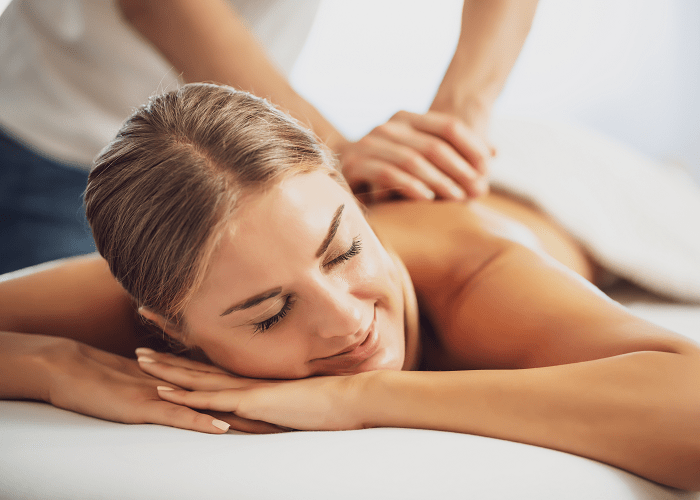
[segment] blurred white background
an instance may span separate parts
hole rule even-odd
[[[573,121],[594,128],[656,158],[685,163],[700,182],[700,1],[694,0],[541,0],[529,39],[495,110],[497,115]],[[427,108],[449,60],[458,35],[462,0],[323,0],[314,28],[290,78],[297,88],[351,138],[358,138],[400,109],[419,111]],[[0,11],[9,1],[0,0]]]

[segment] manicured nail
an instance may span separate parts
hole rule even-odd
[[[421,188],[421,191],[426,198],[430,200],[434,200],[436,196],[434,192],[431,190],[427,188]]]
[[[217,428],[224,431],[228,431],[230,424],[227,423],[223,421],[216,419],[215,418],[212,422],[212,426],[213,425]]]
[[[160,391],[172,391],[175,389],[165,386],[157,386],[157,390]]]
[[[452,195],[456,198],[460,199],[464,199],[466,197],[466,193],[460,188],[457,186],[452,185],[454,186],[450,186],[449,190]]]
[[[140,347],[134,350],[137,356],[155,354],[155,351],[151,349],[144,347]]]
[[[149,357],[145,356],[139,356],[136,360],[140,363],[154,363],[157,362],[153,359]]]

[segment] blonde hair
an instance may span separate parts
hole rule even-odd
[[[189,84],[177,90],[154,97],[127,120],[115,138],[99,155],[90,174],[85,196],[86,210],[98,250],[108,263],[112,274],[134,299],[138,307],[145,306],[175,324],[180,324],[182,310],[200,285],[206,270],[206,263],[225,224],[230,221],[243,194],[262,189],[288,175],[324,168],[340,183],[345,183],[336,169],[336,162],[325,146],[305,127],[264,100],[229,87],[206,84]]]

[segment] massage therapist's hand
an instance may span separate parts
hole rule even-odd
[[[432,110],[424,114],[400,111],[384,124],[380,125],[358,141],[339,146],[340,159],[343,173],[353,190],[359,193],[368,192],[370,201],[379,201],[395,194],[412,199],[429,199],[438,198],[456,200],[477,197],[488,193],[487,166],[494,151],[481,135],[453,114]]]
[[[358,406],[353,403],[358,385],[353,383],[356,376],[324,376],[295,380],[259,380],[234,376],[215,367],[168,355],[150,353],[145,363],[140,355],[142,369],[155,376],[187,390],[181,390],[170,387],[159,388],[160,397],[169,402],[202,410],[230,413],[247,420],[268,422],[277,426],[300,430],[342,430],[362,428],[361,421],[352,413]]]
[[[141,371],[137,361],[97,349],[70,339],[31,335],[37,340],[46,339],[37,356],[38,364],[37,377],[43,380],[43,392],[41,398],[57,407],[108,420],[125,423],[152,423],[210,433],[223,433],[229,426],[208,415],[197,412],[187,407],[164,401],[158,397],[156,387],[164,383]]]

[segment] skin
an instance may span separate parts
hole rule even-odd
[[[188,327],[185,339],[203,350],[214,363],[234,373],[255,378],[302,378],[317,375],[346,374],[379,369],[401,369],[404,361],[403,294],[401,277],[392,259],[376,237],[352,195],[321,171],[312,174],[293,176],[272,187],[261,195],[250,197],[243,204],[242,210],[226,231],[212,260],[202,287],[183,314]],[[372,324],[380,332],[377,352],[370,358],[358,364],[345,365],[329,358],[361,340]],[[254,306],[221,316],[232,304],[239,304],[249,298],[280,287],[281,293]],[[279,313],[290,295],[293,302],[287,315],[264,332],[254,325]],[[323,254],[317,253],[327,235],[334,215],[343,206],[336,234]],[[360,252],[344,260],[356,241],[361,241]]]
[[[164,400],[198,409],[232,412],[241,417],[273,423],[288,429],[356,429],[377,426],[417,427],[481,434],[563,450],[614,465],[663,483],[689,489],[697,488],[700,453],[692,436],[700,434],[696,416],[700,410],[694,382],[700,380],[700,347],[653,324],[637,318],[609,299],[583,277],[594,279],[595,267],[568,237],[557,238],[560,232],[554,224],[516,201],[494,196],[488,204],[472,205],[394,203],[375,208],[369,219],[384,241],[389,241],[407,267],[424,314],[432,321],[435,336],[422,336],[419,344],[404,351],[421,350],[421,366],[430,371],[401,371],[394,364],[377,363],[373,357],[349,371],[309,369],[309,359],[336,351],[356,339],[374,302],[379,310],[391,303],[373,277],[391,280],[391,265],[373,240],[362,259],[357,255],[333,272],[320,271],[323,261],[313,255],[340,200],[331,180],[321,173],[296,176],[259,198],[275,208],[271,211],[253,202],[243,218],[256,228],[237,226],[236,250],[224,243],[220,258],[258,254],[271,258],[262,265],[246,261],[255,271],[248,276],[215,260],[211,274],[219,275],[202,294],[209,305],[219,294],[235,297],[234,302],[251,294],[278,286],[299,293],[298,306],[268,332],[244,341],[227,338],[224,344],[202,344],[205,352],[229,352],[231,357],[251,355],[260,361],[249,374],[281,375],[291,368],[301,374],[323,373],[325,376],[280,382],[201,372],[201,366],[140,352],[141,366],[145,371],[175,385],[159,389]],[[382,342],[381,359],[392,349],[400,357],[402,346],[393,340],[405,335],[399,322],[377,321]],[[200,316],[187,316],[193,342],[222,337],[202,327],[204,315],[226,307],[229,299]],[[347,214],[350,229],[337,253],[348,247],[353,234],[360,232],[364,241],[368,227],[356,226],[360,213]],[[286,246],[284,252],[259,248],[271,238]],[[279,354],[264,336],[286,345],[287,356]],[[280,305],[262,306],[263,318],[279,309]],[[386,263],[386,272],[366,263],[370,259]],[[233,369],[228,353],[215,360]],[[273,366],[265,366],[264,355],[276,358]],[[345,331],[346,344],[333,344]],[[324,305],[315,308],[304,301],[313,300]],[[658,425],[671,417],[675,426]]]
[[[0,397],[35,398],[82,413],[125,422],[151,422],[214,433],[224,432],[229,426],[254,432],[275,432],[282,428],[323,430],[394,426],[463,432],[534,444],[595,459],[677,488],[700,489],[700,397],[700,348],[692,342],[633,316],[605,296],[581,275],[592,279],[594,268],[578,248],[542,215],[517,202],[493,195],[487,203],[395,203],[375,206],[368,217],[378,241],[347,194],[326,175],[319,172],[290,177],[263,195],[251,195],[214,255],[205,283],[185,314],[186,328],[169,332],[200,348],[224,367],[241,370],[236,376],[218,367],[141,349],[138,362],[99,350],[104,336],[115,335],[129,345],[128,329],[113,326],[128,324],[128,298],[107,275],[101,259],[77,259],[62,266],[0,284],[0,329],[9,331],[0,335]],[[261,321],[282,307],[277,297],[234,320],[220,313],[260,292],[279,287],[298,296],[290,312],[269,330],[256,335],[240,322]],[[376,305],[380,349],[357,365],[337,367],[313,364],[320,357],[332,355],[357,341]],[[404,295],[411,280],[418,300],[436,332],[413,345],[408,327],[417,314]],[[340,205],[344,215],[325,254],[315,256]],[[363,251],[332,267],[323,267],[351,248],[357,235],[362,236]],[[420,351],[423,371],[398,370]],[[251,274],[228,264],[232,257],[248,258]],[[253,376],[325,375],[292,380],[260,379]],[[144,315],[158,321],[157,313],[142,310]],[[401,275],[401,261],[411,276]],[[401,258],[392,260],[389,246]]]
[[[381,369],[402,370],[406,354],[404,319],[403,276],[388,251],[384,248],[351,194],[320,171],[309,174],[290,177],[258,195],[247,196],[236,218],[225,231],[211,260],[202,286],[184,312],[185,329],[175,328],[156,313],[142,308],[141,314],[160,325],[172,337],[203,350],[214,364],[240,376],[269,379],[296,379],[319,375],[342,375]],[[521,205],[493,197],[489,204],[520,218],[539,229],[539,239],[512,220],[501,219],[487,209],[479,208],[482,220],[508,237],[523,240],[538,247],[548,240],[548,249],[587,278],[592,279],[591,267],[573,241],[553,238],[557,228],[541,216],[523,210]],[[398,243],[413,272],[413,280],[426,297],[438,297],[434,282],[443,287],[447,279],[435,279],[446,270],[413,263],[413,259],[425,257],[413,257],[406,249],[416,246],[402,241],[399,233],[386,232],[389,239]],[[365,338],[371,325],[378,333],[379,347],[368,359],[349,364],[330,358]],[[280,291],[251,307],[228,312],[231,307],[272,290]],[[490,246],[482,244],[468,260],[478,265],[500,241],[495,239]],[[283,311],[284,317],[262,332],[260,325]],[[373,219],[380,227],[389,213],[389,209],[376,211]],[[426,300],[424,306],[435,310],[452,305]],[[339,214],[338,225],[331,241],[327,242],[334,216]],[[357,241],[361,241],[361,251],[344,259]],[[412,358],[421,348],[419,341],[409,344]],[[449,352],[433,353],[435,359],[448,359]],[[324,242],[330,243],[322,254],[317,253]],[[451,232],[445,226],[437,229],[440,234]],[[451,260],[463,261],[463,255],[454,255]]]

